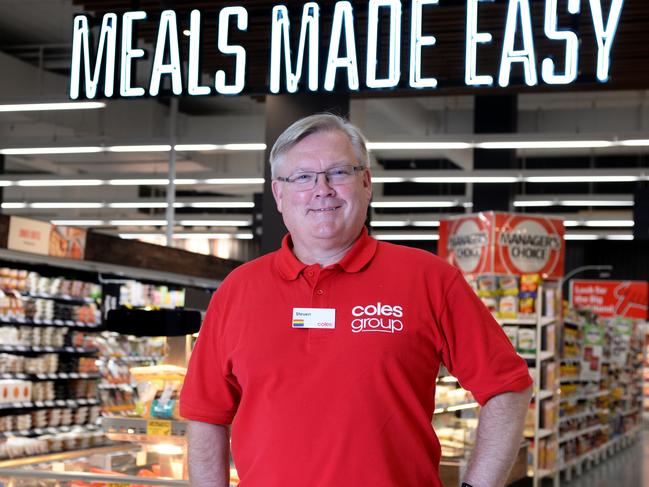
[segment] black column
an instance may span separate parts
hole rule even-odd
[[[646,185],[640,186],[639,183],[634,196],[634,208],[633,212],[634,220],[634,230],[633,232],[634,240],[649,240],[649,189]]]
[[[5,172],[5,156],[2,154],[0,154],[0,174],[4,174]],[[4,188],[0,187],[0,203],[4,202],[4,196],[3,189]],[[0,214],[2,213],[2,209],[0,205]]]
[[[271,173],[269,161],[270,150],[278,136],[291,124],[302,117],[321,112],[328,112],[347,117],[349,113],[349,94],[327,94],[266,95],[266,160],[264,175],[265,180],[262,200],[261,249],[262,254],[275,250],[280,246],[282,238],[286,232],[281,216],[276,207],[271,188]]]
[[[474,118],[474,134],[516,133],[518,119],[517,95],[475,95]],[[513,184],[483,184],[478,183],[473,185],[473,212],[493,210],[498,211],[510,211],[514,192]],[[516,151],[508,149],[474,149],[474,170],[501,169],[512,169],[516,167]]]

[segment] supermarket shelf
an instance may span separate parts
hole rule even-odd
[[[545,469],[539,469],[537,473],[538,478],[540,479],[553,476],[555,474],[555,470]]]
[[[570,357],[566,358],[560,358],[560,361],[564,363],[579,363],[581,362],[581,358],[575,357]]]
[[[582,324],[569,319],[567,319],[564,317],[563,323],[565,324],[563,325],[568,325],[576,327],[580,327],[584,326]]]
[[[137,451],[140,446],[128,443],[117,444],[113,444],[106,446],[100,446],[82,450],[69,450],[62,452],[38,455],[24,457],[4,460],[0,461],[0,469],[17,467],[29,465],[43,464],[62,461],[72,459],[77,459],[93,455],[104,455],[117,452]]]
[[[101,298],[95,299],[97,298],[66,295],[45,293],[40,293],[18,292],[19,295],[25,298],[48,299],[66,302],[77,303],[95,303]]]
[[[0,410],[15,409],[53,408],[64,407],[76,408],[78,407],[95,405],[99,404],[99,400],[92,398],[82,398],[78,399],[57,400],[37,401],[27,401],[6,403],[0,404]]]
[[[433,414],[439,414],[459,411],[460,410],[471,409],[479,407],[479,404],[476,402],[469,402],[471,403],[466,403],[454,405],[443,408],[436,408]]]
[[[74,320],[48,319],[32,319],[21,317],[16,317],[4,315],[0,315],[0,323],[14,325],[43,326],[66,327],[71,328],[88,330],[89,329],[100,329],[103,327],[99,324],[93,323],[87,323],[82,321]]]
[[[101,378],[101,374],[97,373],[67,372],[59,372],[55,373],[49,373],[27,374],[22,373],[12,374],[6,373],[0,374],[0,379],[12,379],[36,381],[39,380],[49,380],[72,379],[96,379]]]
[[[548,390],[540,390],[538,393],[538,401],[543,400],[551,397],[555,394],[552,391]]]
[[[25,353],[29,354],[36,353],[59,353],[82,354],[96,354],[99,350],[95,348],[71,347],[72,346],[62,347],[40,346],[16,345],[0,344],[0,352],[5,353]]]
[[[597,410],[588,411],[562,417],[559,418],[559,423],[567,422],[569,421],[582,419],[588,417],[599,414],[605,414],[609,412],[607,409],[595,409]]]
[[[76,428],[80,427],[85,430],[90,431],[96,431],[100,429],[96,426],[88,424],[81,425],[75,425],[54,427],[36,428],[25,430],[18,430],[0,433],[0,438],[5,438],[19,436],[35,436],[47,434],[52,434],[69,432]]]
[[[145,442],[149,441],[158,442],[163,439],[166,442],[172,442],[184,444],[187,425],[187,421],[175,420],[152,419],[138,418],[132,418],[116,416],[110,416],[101,418],[102,428],[110,439],[121,441],[128,441]]]
[[[101,474],[81,472],[56,472],[48,470],[41,471],[33,469],[9,468],[0,470],[0,471],[0,475],[3,479],[12,478],[25,478],[33,481],[33,479],[41,479],[49,481],[53,480],[64,481],[59,484],[66,485],[74,485],[80,481],[89,484],[103,483],[111,486],[122,486],[127,487],[131,485],[167,486],[190,487],[189,480],[176,480],[164,478],[149,478],[131,475],[117,475]]]
[[[559,443],[563,443],[574,439],[584,435],[596,432],[608,427],[607,425],[598,424],[580,431],[573,432],[559,438]]]
[[[559,472],[570,468],[576,465],[580,462],[594,456],[616,444],[625,439],[635,435],[643,427],[638,426],[633,429],[617,437],[610,440],[603,445],[583,454],[576,458],[575,458],[564,464],[559,466]]]
[[[567,402],[572,401],[587,400],[594,399],[601,396],[610,394],[610,390],[603,390],[588,394],[583,394],[561,398],[560,402]]]
[[[157,356],[116,356],[111,355],[99,358],[102,360],[118,360],[124,362],[148,362],[159,361],[163,359],[163,357]]]
[[[548,437],[554,434],[554,430],[550,429],[547,429],[539,428],[537,434],[540,439]],[[531,439],[535,437],[535,433],[534,430],[526,430],[524,433],[525,438],[527,438]]]
[[[505,318],[501,318],[497,319],[498,323],[502,325],[507,325],[530,326],[537,326],[538,322],[537,317],[530,317],[528,318],[510,318],[512,319]],[[555,317],[542,317],[540,322],[541,326],[544,326],[555,323],[558,319]]]
[[[560,377],[560,383],[581,382],[591,382],[580,378],[580,376],[567,376],[565,377]]]
[[[555,354],[552,352],[546,351],[542,351],[538,353],[539,359],[541,361],[547,360],[553,358]],[[534,360],[538,357],[536,353],[519,353],[519,356],[526,360]]]

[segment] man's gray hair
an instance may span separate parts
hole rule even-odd
[[[277,170],[281,163],[283,156],[293,147],[306,137],[312,134],[324,131],[339,130],[346,134],[350,141],[359,164],[369,168],[370,162],[365,138],[359,129],[345,118],[329,113],[319,113],[299,119],[290,126],[278,137],[271,150],[270,154],[271,174],[273,178],[276,176]]]

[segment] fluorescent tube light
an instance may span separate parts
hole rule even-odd
[[[607,240],[623,240],[630,241],[634,240],[634,236],[632,234],[626,235],[619,234],[617,235],[608,235],[604,237]]]
[[[519,201],[514,201],[513,204],[514,207],[549,207],[554,206],[557,202],[549,200],[523,200]]]
[[[254,208],[254,202],[193,202],[186,205],[192,208]]]
[[[634,227],[634,220],[587,220],[583,222],[584,226],[589,227]]]
[[[174,146],[176,151],[213,151],[223,147],[218,145],[212,144],[178,144]]]
[[[108,206],[110,208],[126,208],[124,209],[133,208],[167,208],[167,202],[119,202],[117,203],[109,203]]]
[[[402,177],[394,177],[376,176],[372,176],[371,178],[371,182],[379,184],[380,183],[399,183],[407,181],[407,179]]]
[[[471,149],[473,145],[471,143],[463,142],[445,142],[442,141],[438,142],[368,142],[367,145],[368,150],[452,150]]]
[[[649,146],[649,139],[630,139],[628,140],[623,140],[618,143],[623,146],[638,147]]]
[[[232,144],[223,144],[223,149],[230,151],[262,151],[266,149],[266,143],[234,143]]]
[[[238,226],[247,226],[251,225],[251,220],[180,220],[179,223],[182,226]]]
[[[128,220],[109,220],[107,225],[116,226],[167,226],[167,221],[162,219],[156,220],[150,219],[152,220],[143,220],[145,219],[140,220],[134,219],[136,220]]]
[[[439,221],[431,220],[428,221],[413,221],[412,220],[411,225],[417,227],[437,227],[441,226]]]
[[[393,241],[432,241],[439,240],[439,235],[435,234],[378,234],[373,236],[378,240]]]
[[[371,227],[403,227],[408,226],[409,222],[405,221],[382,221],[378,220],[380,221],[371,221],[370,224]]]
[[[29,187],[51,187],[68,186],[72,187],[79,186],[99,186],[105,183],[101,180],[97,179],[87,179],[65,180],[61,179],[53,180],[49,180],[45,179],[41,180],[33,179],[35,180],[21,180],[16,182],[16,186]]]
[[[169,179],[165,178],[151,178],[149,179],[143,178],[141,179],[112,179],[108,181],[109,185],[123,186],[144,185],[169,185]]]
[[[373,208],[446,208],[459,206],[457,201],[410,201],[412,202],[404,201],[378,201],[370,203]]]
[[[73,110],[96,109],[103,108],[107,105],[103,102],[56,102],[54,103],[38,103],[16,104],[8,104],[0,105],[0,112],[14,112],[37,111]]]
[[[102,220],[83,220],[79,219],[77,220],[50,220],[50,224],[51,223],[55,225],[70,226],[100,226],[106,223]]]
[[[596,240],[600,238],[599,235],[593,234],[565,234],[564,236],[564,240]]]
[[[27,203],[21,202],[4,202],[0,205],[2,209],[20,209],[25,208],[27,207]]]
[[[211,239],[227,238],[242,239],[248,240],[253,238],[252,233],[236,233],[232,234],[226,233],[178,233],[173,235],[174,239],[206,238]],[[133,239],[157,237],[164,237],[164,234],[160,233],[146,232],[140,232],[136,233],[119,233],[120,238],[129,239]]]
[[[106,151],[111,152],[117,152],[121,153],[126,152],[166,152],[171,150],[171,145],[136,145],[114,146],[110,146],[106,148]]]
[[[264,178],[259,178],[252,177],[248,178],[211,178],[205,180],[205,184],[239,185],[244,184],[263,184],[265,180]]]
[[[476,148],[485,149],[555,149],[588,148],[602,148],[615,146],[614,142],[605,140],[581,140],[565,141],[548,140],[544,141],[513,141],[483,142],[475,144]]]
[[[34,202],[30,204],[30,208],[41,209],[77,209],[75,208],[84,209],[92,209],[101,208],[104,206],[103,203],[93,202]]]
[[[626,207],[630,207],[634,206],[634,202],[631,200],[605,200],[591,199],[593,200],[585,199],[581,200],[573,199],[559,200],[558,203],[561,206],[577,207],[586,206],[605,206]]]
[[[12,181],[4,180],[0,180],[0,187],[6,187],[11,186],[15,183]]]
[[[49,147],[27,148],[10,148],[0,149],[0,154],[7,155],[45,155],[49,154],[53,155],[60,154],[75,154],[98,153],[103,152],[103,148],[96,146],[89,146],[85,147]]]
[[[599,182],[609,183],[618,182],[635,182],[641,180],[640,176],[628,175],[588,175],[586,169],[584,175],[559,175],[537,176],[523,176],[523,181],[530,183],[576,183]]]
[[[515,183],[521,180],[516,176],[460,176],[452,177],[448,176],[438,177],[433,176],[429,177],[416,177],[409,180],[416,183]]]

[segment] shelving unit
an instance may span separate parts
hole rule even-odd
[[[640,410],[640,378],[637,371],[640,364],[639,336],[630,327],[632,322],[622,322],[616,318],[608,319],[597,316],[587,311],[577,311],[570,309],[564,323],[564,357],[569,350],[569,358],[562,358],[562,397],[560,403],[559,472],[568,480],[590,466],[598,463],[634,440],[640,428],[639,414]],[[569,370],[569,377],[564,375]]]

